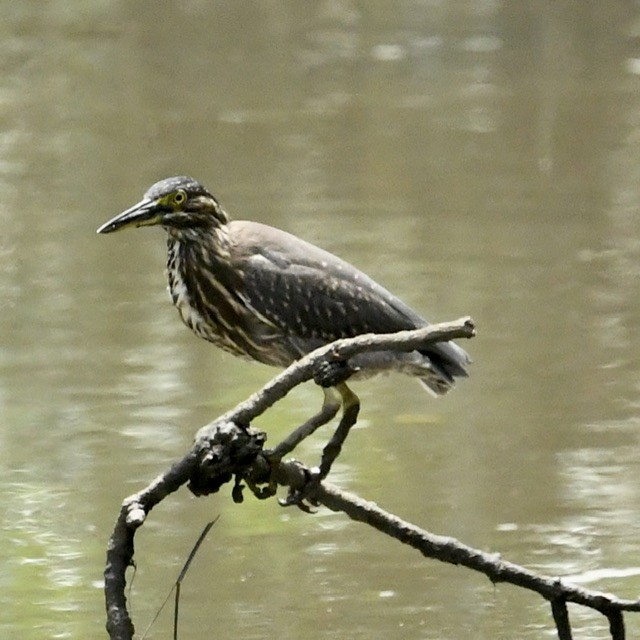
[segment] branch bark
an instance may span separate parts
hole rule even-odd
[[[624,633],[622,615],[623,611],[640,612],[640,600],[621,599],[611,594],[587,589],[564,582],[558,578],[537,574],[521,566],[502,559],[499,554],[490,554],[465,545],[454,538],[432,534],[381,509],[375,503],[365,501],[355,495],[344,492],[325,482],[319,487],[316,497],[319,502],[333,511],[341,511],[355,521],[362,522],[418,550],[426,557],[457,565],[461,565],[485,574],[493,583],[505,582],[536,592],[552,603],[554,619],[568,630],[568,616],[565,603],[570,602],[596,610],[608,618],[614,640],[625,636],[613,634],[614,629],[617,634]],[[570,631],[566,632],[559,634],[560,638],[570,638]]]

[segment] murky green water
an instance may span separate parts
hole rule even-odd
[[[395,376],[357,384],[363,403],[361,427],[352,434],[332,480],[434,532],[447,534],[534,569],[633,598],[640,592],[639,374],[640,176],[640,15],[627,3],[442,2],[438,0],[356,3],[347,1],[206,3],[185,2],[1,4],[0,43],[0,499],[0,636],[12,639],[105,637],[101,578],[106,542],[122,498],[143,486],[188,448],[195,430],[269,380],[272,369],[235,360],[194,337],[183,327],[165,292],[163,232],[154,228],[98,238],[95,227],[138,199],[149,183],[171,174],[192,173],[211,188],[231,213],[285,228],[351,260],[435,321],[473,315],[480,335],[466,346],[474,358],[472,377],[436,403],[411,381]],[[137,538],[138,570],[130,600],[140,632],[160,605],[206,520],[222,515],[183,585],[181,638],[541,638],[553,633],[548,606],[536,597],[461,569],[423,560],[413,552],[323,509],[314,517],[251,500],[237,507],[225,492],[199,501],[183,490],[158,507]],[[274,442],[319,405],[319,391],[303,387],[260,421]],[[607,638],[605,620],[571,610],[581,638]],[[165,613],[149,637],[170,638],[171,615]],[[325,431],[297,455],[313,463]],[[631,635],[640,631],[638,616],[627,618]]]

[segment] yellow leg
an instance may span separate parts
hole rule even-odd
[[[332,388],[339,394],[343,411],[340,421],[332,437],[323,450],[320,464],[318,468],[312,470],[312,474],[306,486],[301,490],[290,492],[286,499],[279,502],[283,506],[295,505],[307,512],[311,512],[311,508],[307,504],[305,500],[315,507],[316,503],[312,497],[314,490],[327,475],[338,456],[352,426],[356,423],[360,407],[360,400],[343,381]]]
[[[268,457],[279,460],[289,453],[305,439],[312,434],[320,427],[326,424],[334,418],[344,401],[341,391],[340,394],[336,393],[336,388],[331,387],[327,388],[323,388],[324,396],[323,404],[319,412],[297,428],[279,444],[272,450],[267,453]]]
[[[288,454],[306,438],[334,418],[343,402],[342,397],[333,387],[323,388],[324,400],[320,411],[296,429],[272,450],[263,452],[271,465],[271,471],[268,486],[262,489],[258,488],[247,480],[250,489],[259,499],[263,499],[275,495],[277,488],[276,473],[277,467],[284,456]]]
[[[335,388],[341,396],[342,404],[342,417],[332,437],[323,450],[318,476],[318,481],[324,479],[328,474],[333,463],[339,455],[346,439],[352,426],[356,423],[360,407],[360,402],[358,396],[343,382],[338,384]]]

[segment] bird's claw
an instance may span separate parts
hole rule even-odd
[[[304,475],[303,485],[296,488],[290,488],[286,498],[277,500],[282,507],[295,506],[307,513],[315,513],[315,508],[319,503],[315,497],[318,488],[324,476],[318,466],[309,469],[300,463],[296,463]],[[277,477],[278,467],[281,461],[281,457],[266,449],[263,454],[270,467],[267,486],[259,486],[248,477],[244,478],[255,497],[262,500],[274,496],[277,490]],[[241,491],[240,486],[233,490]],[[238,478],[235,485],[239,484]]]
[[[315,507],[319,505],[315,495],[322,479],[319,468],[315,467],[309,470],[305,470],[306,481],[301,488],[290,489],[286,498],[277,500],[282,507],[296,506],[303,511],[310,514],[316,513]]]
[[[277,474],[279,465],[282,457],[274,455],[271,450],[263,450],[263,456],[269,466],[268,476],[268,480],[266,481],[266,486],[258,486],[265,484],[264,479],[258,483],[254,482],[252,478],[246,477],[245,479],[249,488],[257,499],[261,500],[268,499],[276,494],[277,490]]]
[[[348,360],[338,359],[333,360],[325,360],[318,365],[313,375],[314,382],[320,386],[325,388],[334,386],[349,379],[352,375],[358,371],[358,367],[353,367]]]

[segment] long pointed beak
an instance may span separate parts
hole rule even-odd
[[[133,226],[137,227],[157,224],[161,221],[163,212],[162,208],[158,206],[157,202],[147,199],[143,199],[132,207],[119,214],[98,228],[97,233],[101,234],[110,233],[124,228]]]

